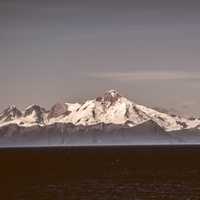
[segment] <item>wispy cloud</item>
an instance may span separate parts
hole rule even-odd
[[[143,80],[199,80],[200,82],[200,73],[195,72],[191,72],[173,71],[136,71],[134,72],[118,72],[100,73],[91,73],[89,76],[97,78],[108,79],[123,81]]]

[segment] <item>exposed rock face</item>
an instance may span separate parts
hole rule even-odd
[[[30,118],[31,122],[34,122],[39,124],[44,123],[44,115],[47,111],[43,108],[38,105],[33,105],[29,106],[25,111],[24,114],[24,118]]]
[[[111,102],[111,104],[114,104],[121,96],[118,91],[114,90],[110,90],[104,94],[103,100],[109,102]]]
[[[70,111],[68,111],[68,106],[66,104],[62,103],[58,103],[54,105],[51,109],[48,115],[48,119],[55,118],[56,118],[62,115],[66,114],[70,114]]]
[[[1,113],[0,114],[0,122],[7,122],[21,117],[22,116],[22,112],[15,107],[17,106],[11,105]]]

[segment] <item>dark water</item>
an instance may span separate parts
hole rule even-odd
[[[200,200],[200,147],[196,146],[186,146],[172,147],[168,146],[162,147],[128,147],[94,147],[52,148],[4,149],[0,150],[0,199],[5,200],[13,199],[20,200],[30,200],[34,199],[39,200],[135,200],[189,200]]]

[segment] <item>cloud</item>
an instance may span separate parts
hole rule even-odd
[[[121,81],[125,81],[144,80],[199,80],[200,82],[200,73],[198,72],[191,72],[173,71],[136,71],[134,72],[118,72],[100,73],[91,73],[89,76],[96,78],[107,79],[109,79]]]

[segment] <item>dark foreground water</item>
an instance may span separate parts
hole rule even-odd
[[[200,200],[200,147],[196,146],[178,147],[172,147],[168,146],[162,147],[132,147],[78,147],[56,148],[0,149],[0,199],[5,200],[13,199],[20,200],[30,200],[34,199],[39,200],[135,200],[191,200]]]

